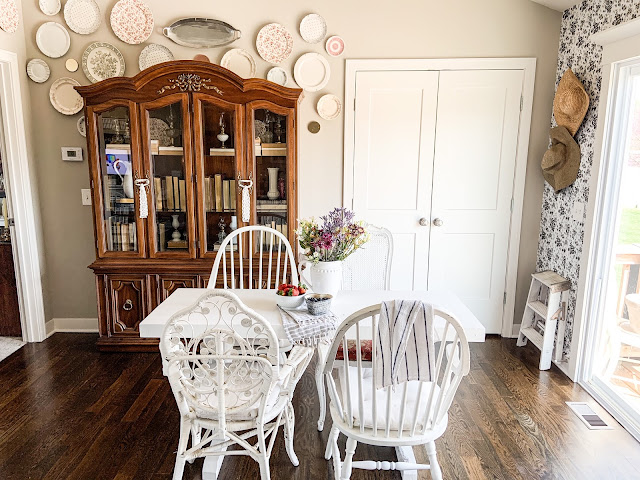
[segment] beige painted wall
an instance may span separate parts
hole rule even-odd
[[[539,161],[547,146],[548,119],[551,110],[561,14],[527,0],[465,0],[451,1],[397,0],[391,3],[377,3],[361,0],[292,1],[280,0],[263,1],[207,2],[196,0],[147,0],[153,9],[156,28],[149,41],[167,45],[178,59],[190,59],[199,51],[177,46],[161,35],[160,28],[181,17],[196,16],[218,18],[230,23],[243,32],[243,37],[232,46],[246,48],[256,57],[259,78],[265,76],[269,65],[258,57],[254,44],[258,29],[268,22],[280,22],[294,35],[294,53],[283,66],[290,72],[295,61],[301,54],[310,51],[323,52],[323,45],[307,45],[296,32],[300,19],[309,12],[321,13],[328,22],[328,33],[343,35],[347,48],[343,58],[329,60],[332,70],[331,80],[322,92],[307,95],[303,103],[300,153],[301,215],[317,215],[342,202],[343,140],[343,120],[321,121],[322,129],[318,136],[306,132],[306,123],[319,119],[314,109],[317,98],[328,92],[344,97],[344,58],[511,57],[536,57],[538,61],[519,268],[517,319],[522,313],[530,272],[534,271],[539,227],[542,184]],[[64,69],[65,58],[79,58],[87,45],[94,41],[108,41],[119,48],[127,61],[127,76],[138,73],[137,58],[143,46],[129,46],[117,39],[109,27],[108,17],[115,0],[97,0],[103,12],[103,23],[97,32],[86,37],[71,32],[71,50],[64,59],[47,59],[52,71],[52,80],[43,85],[29,83],[33,112],[33,128],[38,169],[48,273],[49,317],[90,317],[96,315],[93,275],[85,267],[95,259],[90,207],[81,206],[80,189],[89,186],[87,163],[65,163],[60,160],[60,146],[84,146],[84,140],[76,131],[76,117],[64,117],[49,105],[48,91],[52,81],[63,76],[71,76],[86,85],[87,81],[81,71],[71,74]],[[52,18],[40,13],[35,0],[28,0],[24,5],[28,57],[43,57],[35,45],[35,34],[39,25],[48,20],[63,22],[62,13]],[[229,47],[201,51],[217,63]]]
[[[37,179],[38,169],[36,166],[35,151],[33,147],[32,124],[32,109],[31,109],[29,81],[26,72],[26,63],[28,58],[27,51],[26,39],[28,35],[23,16],[22,6],[23,0],[16,0],[20,16],[20,22],[17,32],[11,34],[7,33],[0,29],[0,49],[17,54],[21,83],[21,90],[22,104],[25,127],[26,144],[32,188],[34,195],[34,205],[38,206],[38,183]],[[46,260],[44,254],[43,238],[41,237],[37,239],[40,244],[40,265],[43,278],[44,292],[45,316],[51,311],[48,308],[46,282]],[[40,226],[40,210],[33,212],[35,218],[36,226]]]

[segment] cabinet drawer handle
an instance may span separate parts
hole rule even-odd
[[[132,310],[133,306],[133,304],[131,300],[129,299],[127,299],[124,304],[123,307],[124,310],[127,311],[128,311]]]

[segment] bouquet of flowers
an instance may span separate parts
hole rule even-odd
[[[320,217],[322,224],[318,223],[315,218],[300,220],[296,233],[298,237],[300,246],[307,258],[315,264],[320,261],[341,261],[345,259],[370,239],[362,221],[354,221],[355,213],[345,208],[336,208],[327,215]]]

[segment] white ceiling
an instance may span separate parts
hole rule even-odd
[[[537,3],[544,5],[552,9],[562,12],[567,9],[579,3],[579,0],[531,0]]]

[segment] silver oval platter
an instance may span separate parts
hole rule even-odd
[[[39,7],[42,12],[46,15],[51,16],[55,15],[60,12],[61,6],[61,0],[39,0]]]
[[[48,65],[44,60],[40,59],[33,59],[28,62],[26,69],[29,77],[33,82],[39,83],[44,83],[49,79],[50,75],[50,69]]]
[[[74,88],[76,86],[80,86],[80,83],[73,79],[68,77],[64,77],[55,81],[50,88],[50,101],[54,108],[59,112],[66,115],[73,115],[82,110],[84,102],[82,98]]]
[[[139,56],[139,67],[141,71],[157,64],[173,60],[174,57],[171,51],[165,46],[158,44],[148,44],[141,52]]]
[[[54,22],[46,22],[39,27],[36,34],[36,43],[41,52],[45,55],[51,58],[58,58],[64,56],[70,48],[70,37],[66,28],[61,24]]]
[[[95,83],[111,77],[123,76],[125,71],[125,62],[124,58],[119,50],[111,44],[102,42],[94,42],[87,47],[82,56],[82,69],[89,81]]]
[[[197,48],[206,48],[224,46],[233,42],[241,37],[241,31],[236,29],[227,23],[219,20],[203,18],[185,18],[175,22],[168,27],[163,28],[163,34],[177,44],[188,47]]]

